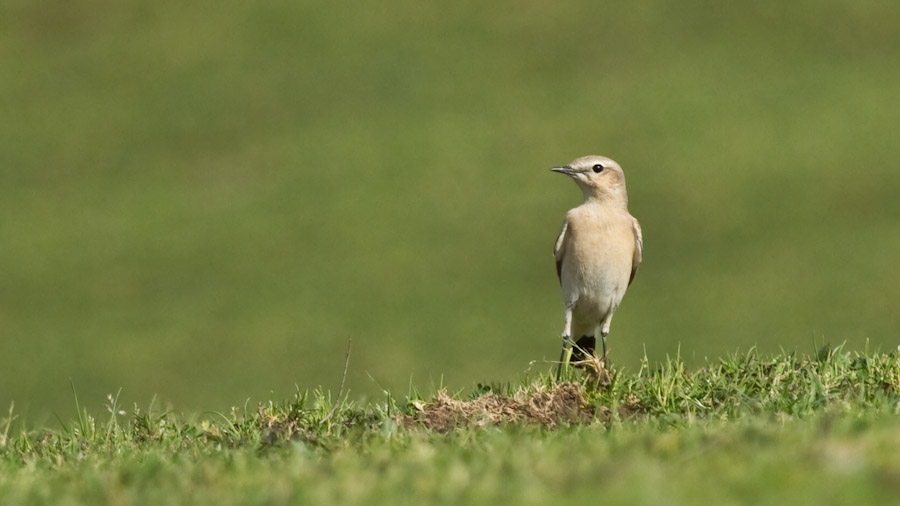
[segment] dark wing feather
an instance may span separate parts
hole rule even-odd
[[[561,272],[563,259],[565,252],[565,238],[568,226],[567,221],[563,223],[562,229],[555,243],[554,250],[554,254],[556,262],[556,271],[561,284]]]
[[[629,286],[633,281],[639,266],[642,260],[643,241],[641,228],[639,222],[633,217],[633,229],[635,244],[632,267],[629,282]]]

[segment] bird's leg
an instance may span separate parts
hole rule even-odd
[[[602,345],[602,353],[603,351],[602,359],[604,363],[604,366],[608,366],[607,353],[607,347],[606,338],[610,331],[610,326],[612,314],[608,316],[604,322],[600,330]]]
[[[564,362],[567,350],[567,340],[564,336],[561,350],[556,377],[557,382],[559,382],[561,378],[562,367]]]
[[[572,315],[572,309],[567,307],[565,314],[565,319],[564,328],[562,334],[562,346],[557,373],[557,381],[561,380],[561,375],[564,363],[568,369],[568,365],[569,359],[571,355],[569,345],[572,339],[571,335]]]

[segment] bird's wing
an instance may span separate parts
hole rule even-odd
[[[563,259],[565,252],[565,238],[568,226],[567,220],[562,224],[562,229],[556,241],[554,248],[554,254],[556,262],[556,270],[561,284],[561,272]]]
[[[639,266],[642,260],[642,256],[643,244],[641,227],[637,219],[632,217],[632,226],[635,244],[631,272],[629,282],[629,286],[633,281]]]

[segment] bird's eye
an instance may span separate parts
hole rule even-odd
[[[592,169],[594,173],[599,173],[603,171],[604,170],[604,166],[600,164],[597,164],[593,166]]]

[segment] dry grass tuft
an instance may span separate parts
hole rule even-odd
[[[431,402],[416,404],[416,413],[402,417],[403,425],[414,426],[420,425],[438,432],[447,432],[457,427],[495,425],[519,422],[555,427],[560,423],[587,423],[593,420],[596,409],[585,400],[579,383],[562,383],[552,387],[529,393],[524,390],[519,391],[511,397],[502,396],[490,391],[471,401],[462,401],[450,397],[445,390],[440,390]]]
[[[593,353],[584,354],[581,360],[572,363],[571,365],[576,368],[585,370],[587,373],[586,378],[586,383],[597,388],[601,387],[605,388],[609,386],[611,381],[610,373],[606,366],[606,356],[599,357]]]

